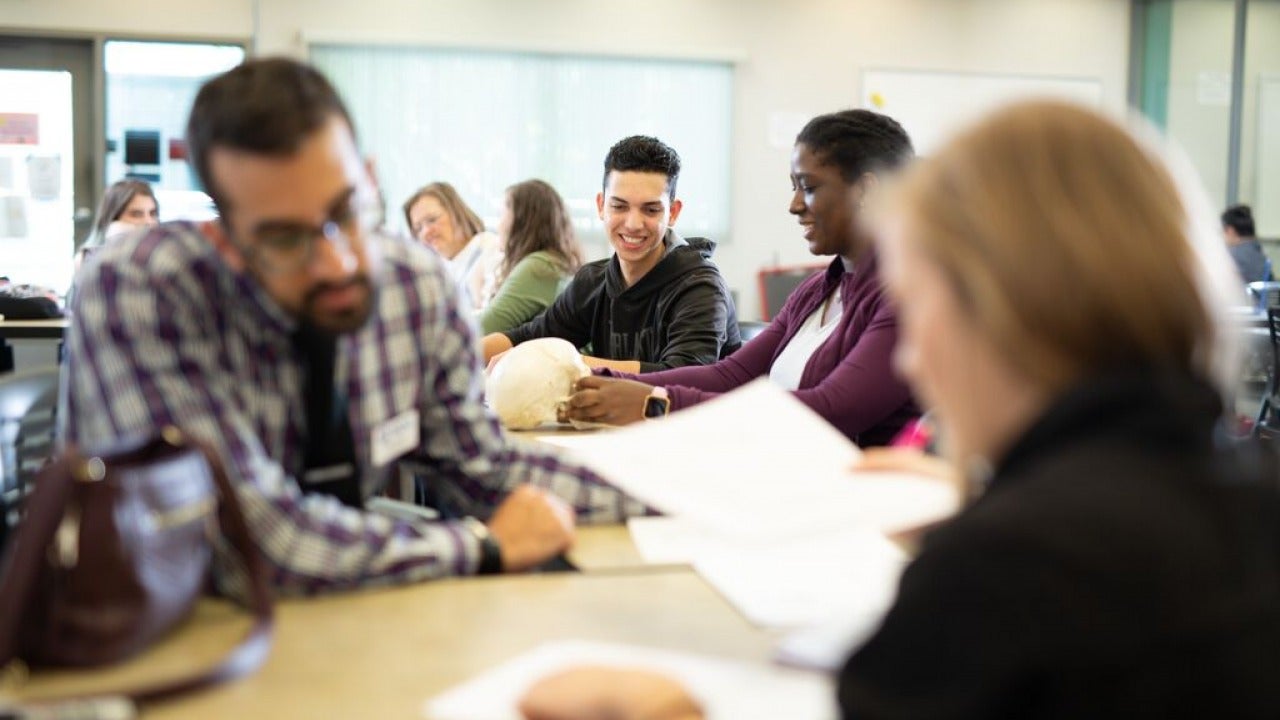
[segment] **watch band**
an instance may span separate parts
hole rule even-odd
[[[503,570],[503,565],[500,545],[487,526],[477,518],[469,516],[462,518],[461,522],[476,538],[480,545],[481,555],[481,560],[477,570],[478,575],[500,574]]]

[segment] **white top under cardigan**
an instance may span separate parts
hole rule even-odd
[[[799,389],[801,377],[810,358],[817,349],[827,340],[837,327],[844,310],[838,284],[828,300],[810,315],[783,349],[771,366],[769,376],[772,381],[785,389],[794,391]],[[822,322],[823,312],[827,312],[826,323]]]

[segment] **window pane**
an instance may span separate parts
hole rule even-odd
[[[603,252],[603,237],[595,208],[595,196],[601,189],[603,157],[614,142],[630,134],[653,134],[679,151],[683,167],[677,190],[685,205],[678,226],[684,235],[702,235],[723,242],[729,234],[732,67],[728,63],[600,58],[463,50],[318,44],[311,47],[311,59],[335,84],[351,109],[364,152],[374,157],[394,226],[405,227],[400,205],[417,188],[436,179],[452,183],[492,229],[497,226],[506,186],[535,176],[550,182],[565,197],[583,239]]]
[[[105,44],[106,136],[109,148],[105,164],[105,181],[107,185],[126,176],[134,176],[151,182],[155,188],[162,220],[207,218],[212,214],[211,204],[190,171],[182,143],[188,114],[196,92],[205,80],[240,63],[245,53],[239,45],[110,41]]]
[[[0,273],[18,283],[39,285],[63,294],[69,286],[72,274],[73,188],[72,76],[70,72],[2,69],[0,73]]]

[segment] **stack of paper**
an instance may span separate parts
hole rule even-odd
[[[575,436],[560,445],[622,489],[671,516],[682,517],[719,534],[744,540],[804,536],[861,527],[890,532],[931,522],[952,513],[958,504],[954,491],[943,483],[892,473],[850,473],[850,467],[860,452],[847,438],[787,392],[763,378],[709,402],[678,412],[659,422],[642,423],[601,434]]]
[[[432,720],[520,720],[518,701],[536,681],[562,670],[587,665],[654,670],[679,681],[703,704],[708,720],[832,720],[838,716],[831,683],[825,676],[751,664],[632,646],[575,641],[549,643],[495,668],[427,702],[423,714]]]
[[[884,534],[933,522],[954,512],[960,502],[952,487],[936,480],[897,473],[852,473],[850,468],[860,451],[841,434],[787,392],[762,379],[707,403],[676,413],[661,422],[645,423],[602,434],[555,438],[562,447],[625,490],[668,514],[665,518],[634,518],[629,525],[640,554],[650,563],[689,563],[754,624],[778,628],[821,627],[790,636],[778,650],[782,660],[830,669],[875,629],[892,601],[907,558]]]

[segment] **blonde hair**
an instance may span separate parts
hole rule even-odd
[[[1033,384],[1054,393],[1090,374],[1111,370],[1171,368],[1210,379],[1214,377],[1216,318],[1202,289],[1200,262],[1177,185],[1165,166],[1122,127],[1087,109],[1062,102],[1040,101],[1007,106],[958,136],[908,175],[899,194],[912,239],[936,262],[987,339]]]
[[[463,200],[454,187],[446,182],[433,182],[417,190],[403,205],[403,211],[407,225],[411,234],[413,233],[410,211],[413,205],[427,195],[436,199],[450,216],[454,229],[464,240],[469,240],[484,230],[483,220]]]

